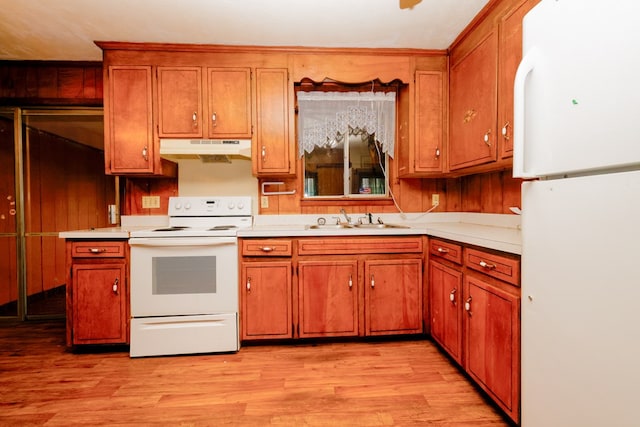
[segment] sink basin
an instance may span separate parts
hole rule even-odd
[[[311,225],[307,226],[308,229],[325,230],[346,229],[353,228],[353,226],[348,224],[313,224],[315,225]]]
[[[391,228],[409,228],[408,226],[393,224],[388,224],[382,223],[384,224],[376,223],[371,223],[367,224],[357,224],[353,227],[362,228],[380,229]]]

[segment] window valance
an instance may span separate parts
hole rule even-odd
[[[305,92],[299,91],[297,95],[298,103],[298,133],[300,137],[299,156],[303,156],[305,152],[310,153],[317,147],[330,147],[341,143],[345,136],[351,134],[362,135],[366,137],[375,134],[375,139],[380,143],[383,152],[393,158],[395,135],[395,93],[371,92]]]

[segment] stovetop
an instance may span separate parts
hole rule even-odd
[[[252,227],[252,213],[251,197],[223,196],[221,197],[170,197],[169,202],[169,225],[152,229],[135,231],[131,233],[131,238],[142,237],[192,237],[235,236],[238,229]]]

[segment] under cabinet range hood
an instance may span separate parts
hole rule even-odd
[[[214,140],[210,139],[172,139],[160,139],[160,156],[164,158],[173,159],[180,159],[199,158],[204,161],[228,161],[232,158],[236,158],[251,159],[251,139],[245,139]]]

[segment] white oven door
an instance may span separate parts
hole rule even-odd
[[[131,264],[130,291],[131,313],[132,317],[187,315],[196,315],[238,312],[238,266],[237,239],[233,237],[163,237],[161,238],[131,238],[129,242],[131,249],[130,256]]]

